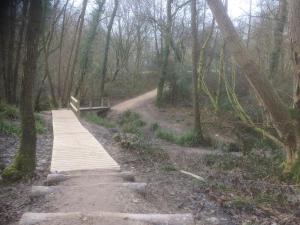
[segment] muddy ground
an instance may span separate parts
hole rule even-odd
[[[203,159],[206,154],[220,155],[220,161],[224,156],[222,152],[209,148],[195,148],[183,147],[157,139],[153,133],[146,131],[148,139],[158,148],[167,153],[168,157],[145,158],[137,151],[122,148],[114,141],[114,137],[120,130],[116,128],[109,129],[89,123],[82,119],[82,123],[104,146],[111,156],[120,164],[122,169],[126,171],[135,171],[138,181],[149,183],[146,198],[150,205],[155,207],[157,212],[168,213],[191,212],[197,220],[197,224],[209,225],[214,224],[224,224],[233,225],[237,224],[290,225],[300,224],[300,198],[294,187],[288,185],[272,183],[264,180],[247,180],[240,171],[236,172],[221,171],[212,169]],[[44,201],[31,202],[27,195],[29,187],[33,184],[42,184],[49,171],[52,143],[51,113],[43,113],[48,128],[46,132],[38,137],[38,169],[35,178],[29,181],[24,181],[14,185],[0,185],[0,224],[10,225],[15,224],[24,211],[28,211],[32,208],[46,210]],[[286,205],[271,204],[267,207],[260,207],[254,204],[249,204],[242,201],[234,202],[236,192],[241,192],[244,196],[251,195],[256,192],[268,192],[274,189],[279,190],[279,194],[288,194],[294,199]],[[150,125],[154,121],[159,123],[162,119],[172,130],[172,126],[176,126],[176,131],[188,125],[183,118],[176,120],[176,115],[180,114],[178,110],[169,111],[164,108],[162,117],[157,116],[150,120]],[[18,138],[9,136],[1,135],[1,142],[6,144],[1,146],[1,150],[7,157],[3,160],[8,165],[18,144]],[[180,172],[181,169],[192,172],[204,178],[205,182],[200,181]],[[140,109],[139,113],[155,111],[154,106],[147,104],[147,110]],[[175,124],[185,122],[184,126]]]
[[[42,185],[45,180],[45,178],[49,172],[50,168],[51,157],[53,140],[52,127],[52,119],[51,112],[45,112],[40,114],[41,115],[45,123],[46,128],[43,134],[38,135],[37,142],[37,167],[35,175],[31,180],[27,180],[23,181],[13,184],[0,184],[0,225],[6,225],[15,224],[20,218],[24,212],[28,211],[28,209],[31,205],[36,203],[30,201],[28,195],[30,187],[34,184],[38,185]],[[10,164],[12,161],[19,145],[19,138],[16,136],[8,135],[0,133],[0,151],[1,155],[0,157],[1,169]]]

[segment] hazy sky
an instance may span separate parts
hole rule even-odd
[[[240,16],[245,15],[249,12],[250,2],[250,0],[228,0],[228,10],[229,14],[232,18],[236,18]],[[252,0],[253,10],[255,11],[257,0]]]
[[[228,12],[231,18],[233,18],[233,19],[247,14],[249,10],[250,2],[251,0],[228,0]],[[75,0],[75,4],[76,6],[80,6],[82,4],[82,0]],[[252,0],[253,7],[254,12],[255,11],[255,7],[258,0]],[[94,1],[93,0],[89,0],[89,5],[93,4]],[[135,0],[138,1],[143,1],[141,0]]]

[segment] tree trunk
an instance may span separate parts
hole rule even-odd
[[[118,8],[119,0],[115,0],[114,3],[114,8],[108,25],[106,39],[105,48],[103,56],[102,66],[101,75],[100,94],[100,102],[104,94],[105,89],[105,85],[107,70],[107,65],[109,49],[111,38],[111,32],[115,16]]]
[[[294,93],[294,107],[297,114],[298,115],[296,119],[297,120],[297,124],[296,131],[298,148],[299,148],[300,140],[300,85],[300,13],[299,15],[300,9],[300,1],[298,0],[288,0],[289,22],[289,30],[291,45],[291,50],[293,59],[294,67],[294,82],[295,86]],[[299,161],[300,159],[299,150],[294,157]],[[300,171],[298,171],[299,173],[297,176],[298,181],[300,181]],[[300,170],[300,168],[297,169]]]
[[[270,58],[270,62],[269,77],[272,78],[276,77],[278,74],[278,70],[280,62],[281,48],[282,50],[283,34],[285,25],[287,18],[287,0],[280,0],[279,10],[278,15],[276,19],[275,26],[273,34],[273,37],[272,50]]]
[[[17,102],[17,88],[19,76],[19,68],[21,57],[21,53],[24,33],[25,33],[26,22],[26,18],[28,5],[28,0],[24,0],[23,2],[22,15],[22,20],[19,33],[19,39],[17,44],[16,53],[15,64],[14,68],[13,77],[14,81],[12,89],[13,93],[12,94],[12,98],[14,102]]]
[[[88,1],[89,0],[84,0],[83,2],[82,9],[80,17],[80,21],[78,33],[75,49],[73,61],[70,74],[69,76],[70,78],[69,83],[67,89],[67,94],[65,100],[65,105],[68,102],[72,91],[74,78],[75,72],[75,68],[77,64],[78,55],[79,51],[80,42],[81,42],[82,29],[83,27],[85,14]]]
[[[157,92],[157,104],[160,105],[162,104],[163,92],[164,87],[168,69],[168,61],[170,53],[171,32],[172,22],[172,14],[171,10],[172,8],[172,4],[173,0],[167,0],[167,24],[164,33],[164,45],[162,53],[162,65],[161,74],[158,85]]]
[[[77,87],[75,91],[75,97],[76,95],[77,97],[80,92],[82,86],[83,86],[86,74],[89,67],[89,61],[90,53],[94,39],[95,39],[97,33],[97,29],[100,21],[101,14],[103,10],[103,7],[105,3],[105,0],[100,1],[102,2],[97,2],[98,5],[93,14],[92,22],[90,26],[90,30],[88,31],[87,38],[84,43],[82,52],[81,61],[81,72],[79,81]]]
[[[218,23],[220,29],[226,41],[228,48],[233,55],[235,60],[244,72],[248,81],[259,97],[270,114],[272,118],[274,126],[286,147],[286,155],[287,161],[286,165],[287,171],[295,163],[297,147],[297,139],[295,131],[294,121],[290,118],[288,109],[283,103],[271,84],[266,78],[262,71],[251,56],[235,29],[229,17],[226,13],[226,11],[220,0],[207,0],[209,6]],[[297,0],[290,0],[289,3],[293,5],[291,14],[292,21],[294,21],[295,14],[299,14],[299,8],[295,6],[300,6],[300,2]],[[296,23],[297,26],[292,26],[295,30],[294,32],[292,28],[292,33],[294,34],[296,30],[299,30],[299,23]],[[299,36],[292,36],[299,40]],[[290,24],[294,24],[294,22],[290,22]],[[295,10],[293,15],[293,9]]]
[[[198,82],[198,78],[199,76],[197,68],[198,68],[199,56],[198,32],[197,19],[197,2],[196,0],[192,0],[191,3],[191,23],[192,43],[192,61],[193,65],[192,70],[193,92],[193,100],[194,120],[194,129],[196,133],[199,138],[203,139],[201,123],[200,111],[199,104],[199,97]]]
[[[13,90],[14,78],[13,74],[14,54],[15,44],[16,22],[16,2],[14,1],[4,1],[2,6],[0,7],[4,7],[2,10],[1,14],[2,25],[1,32],[3,36],[3,57],[4,61],[5,69],[3,76],[4,80],[4,87],[5,91],[6,101],[11,104],[15,104],[16,103],[13,98]]]
[[[59,104],[61,107],[63,99],[62,88],[63,87],[62,82],[63,84],[61,77],[61,70],[62,58],[62,54],[63,42],[65,29],[66,11],[69,0],[67,0],[63,8],[63,15],[62,26],[60,35],[59,50],[59,54],[58,71],[58,86],[57,84],[58,90],[58,94]],[[65,82],[66,84],[66,81]]]
[[[247,40],[246,45],[248,49],[250,41],[251,36],[252,20],[252,5],[253,1],[251,0],[250,0],[249,11],[248,27],[247,36]]]
[[[4,170],[4,178],[9,178],[18,179],[25,176],[30,175],[34,172],[36,164],[36,136],[35,121],[33,107],[33,89],[36,73],[38,54],[39,37],[42,18],[42,0],[30,0],[29,15],[28,26],[26,34],[26,40],[24,61],[22,83],[22,87],[20,99],[21,129],[22,128],[21,144],[13,164]]]
[[[50,91],[53,107],[56,108],[58,107],[58,104],[56,99],[55,92],[52,79],[49,68],[49,51],[47,49],[49,48],[45,48],[44,51],[45,68],[45,75],[47,78],[49,83]]]
[[[72,58],[74,63],[76,56],[76,49],[78,45],[78,39],[80,27],[81,23],[83,26],[83,22],[84,22],[82,17],[84,17],[85,13],[86,6],[85,3],[87,4],[87,0],[84,0],[80,16],[78,18],[76,25],[74,37],[72,40],[72,44],[71,46],[70,53],[67,64],[67,68],[66,75],[65,79],[63,83],[63,91],[62,96],[63,100],[62,101],[64,106],[66,106],[68,104],[69,98],[70,97],[69,94],[71,94],[72,87],[71,87],[73,82],[71,82],[72,78],[71,77],[72,72],[74,64],[72,64]],[[75,54],[74,51],[74,49],[75,50]],[[74,56],[73,55],[74,52]],[[70,93],[69,91],[70,89]]]

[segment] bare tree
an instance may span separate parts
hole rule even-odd
[[[97,8],[93,11],[92,20],[89,31],[88,32],[86,40],[85,40],[82,48],[81,59],[80,66],[81,64],[80,72],[80,76],[77,87],[75,91],[75,97],[79,94],[82,87],[83,86],[86,74],[89,67],[90,61],[90,54],[93,42],[95,38],[97,33],[97,29],[99,24],[101,15],[103,11],[104,3],[105,5],[105,0],[99,1],[101,0],[97,1]]]
[[[101,74],[100,95],[100,101],[104,95],[105,86],[107,70],[107,65],[109,49],[110,45],[111,37],[111,33],[114,21],[118,7],[120,1],[116,0],[114,2],[114,8],[108,24],[106,38],[105,47],[103,55],[102,65]]]
[[[26,175],[30,175],[34,172],[36,164],[36,136],[35,121],[33,107],[33,89],[36,72],[38,53],[39,36],[42,18],[42,1],[38,0],[30,0],[28,27],[26,34],[25,54],[24,58],[22,82],[22,89],[20,99],[21,126],[22,128],[21,144],[13,164],[6,168],[3,174],[4,178],[18,179]]]
[[[199,75],[198,72],[199,52],[198,28],[197,21],[198,21],[197,16],[197,2],[196,0],[192,0],[191,3],[191,23],[192,43],[192,61],[193,65],[192,69],[193,95],[193,100],[194,120],[194,128],[195,132],[199,138],[203,139],[201,124],[200,110],[199,105],[199,100],[198,79]]]
[[[65,95],[64,104],[66,105],[69,100],[73,86],[75,71],[75,69],[77,62],[79,50],[79,48],[81,40],[82,31],[83,27],[85,14],[88,1],[89,0],[84,0],[82,6],[81,15],[80,13],[79,19],[77,25],[74,46],[73,44],[74,54],[73,61],[71,67],[70,73],[67,72],[67,78],[68,85],[66,85],[66,91]],[[71,51],[71,57],[73,51]],[[78,34],[77,32],[78,30]]]
[[[163,93],[164,88],[167,74],[168,67],[168,63],[170,52],[171,39],[172,19],[172,4],[173,0],[167,0],[166,6],[167,10],[167,23],[165,29],[163,33],[164,41],[164,46],[162,52],[162,64],[161,73],[158,85],[157,92],[157,104],[159,105],[162,103]]]
[[[298,139],[299,121],[296,121],[291,118],[287,107],[283,103],[276,92],[273,87],[248,51],[235,29],[220,0],[207,0],[209,6],[216,19],[230,50],[238,64],[244,72],[248,81],[259,97],[270,114],[274,125],[285,147],[286,155],[286,171],[291,171],[299,158],[298,155]],[[290,20],[290,37],[291,37],[294,54],[296,74],[299,78],[299,66],[297,62],[299,62],[299,25],[300,18],[299,16],[300,2],[296,0],[289,0]],[[298,99],[298,93],[296,88],[295,99]],[[299,179],[299,171],[296,171],[297,179]],[[298,105],[295,104],[297,110]]]
[[[269,76],[272,78],[276,77],[278,73],[279,64],[282,47],[283,39],[283,33],[287,18],[287,0],[280,0],[279,9],[277,17],[275,19],[275,25],[273,33],[273,37],[272,50],[270,58],[270,69]]]

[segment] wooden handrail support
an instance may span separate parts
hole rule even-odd
[[[70,105],[72,110],[75,114],[80,115],[80,101],[75,98],[76,97],[71,96],[70,101]]]
[[[110,99],[107,97],[102,97],[101,101],[101,105],[102,107],[106,107],[110,108],[111,104],[110,103]]]

